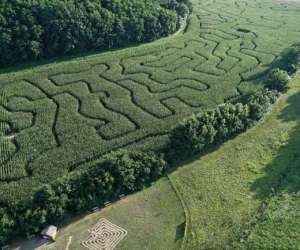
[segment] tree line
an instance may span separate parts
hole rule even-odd
[[[117,48],[131,44],[151,41],[168,35],[174,32],[178,29],[179,21],[179,12],[181,16],[186,12],[190,5],[188,0],[168,0],[163,3],[156,0],[83,0],[79,1],[73,0],[1,0],[0,4],[0,68],[2,68],[26,62],[73,54],[113,48]]]

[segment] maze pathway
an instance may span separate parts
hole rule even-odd
[[[0,134],[11,133],[16,135],[14,140],[0,140],[1,156],[0,163],[0,203],[5,204],[11,202],[12,193],[20,199],[30,194],[33,189],[42,183],[47,183],[71,170],[83,167],[98,159],[107,152],[124,147],[146,149],[159,147],[167,141],[170,129],[180,121],[193,113],[202,111],[262,87],[259,81],[283,49],[300,40],[300,7],[277,1],[229,0],[194,0],[194,11],[183,34],[148,45],[123,51],[105,54],[78,62],[70,62],[33,71],[0,76],[0,90],[5,97],[0,106]]]
[[[105,218],[101,218],[98,222],[93,228],[89,230],[89,236],[87,240],[81,242],[82,245],[90,250],[113,250],[122,240],[127,234],[126,230],[112,223],[106,219]]]

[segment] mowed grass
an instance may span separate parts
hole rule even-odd
[[[291,5],[274,1],[194,0],[193,5],[194,9],[184,33],[146,45],[48,65],[0,75],[0,92],[4,94],[5,100],[0,106],[1,134],[15,134],[14,140],[7,141],[5,149],[1,147],[0,184],[0,204],[11,206],[22,199],[28,198],[37,187],[44,183],[48,183],[72,170],[85,167],[93,161],[98,161],[105,153],[122,148],[150,150],[157,149],[168,141],[168,135],[173,126],[186,117],[217,105],[263,87],[261,80],[283,49],[299,41],[300,6],[295,4]]]
[[[117,249],[131,250],[136,249],[146,249],[150,250],[157,249],[180,249],[184,233],[184,226],[185,218],[182,206],[178,198],[167,179],[163,178],[156,183],[151,187],[139,193],[129,196],[122,200],[98,212],[79,218],[74,218],[70,224],[60,229],[56,243],[44,248],[48,250],[53,249],[61,250],[66,248],[70,236],[72,236],[71,244],[69,246],[69,250],[84,250],[80,243],[88,238],[88,230],[94,226],[100,218],[106,218],[111,222],[127,230],[128,234],[121,242]],[[28,250],[34,249],[35,241],[20,242],[12,246],[13,249]]]
[[[247,132],[226,143],[216,150],[202,157],[193,159],[191,161],[170,174],[170,179],[178,190],[184,202],[187,213],[187,223],[186,236],[183,249],[299,249],[300,226],[299,219],[300,214],[298,206],[299,202],[299,195],[293,195],[289,197],[281,196],[281,192],[290,193],[299,192],[300,164],[300,77],[293,84],[288,93],[283,95],[275,106],[273,111],[264,118],[266,119]],[[268,204],[271,195],[275,195],[271,199],[269,207],[264,204]],[[253,232],[248,240],[249,233],[253,230]]]

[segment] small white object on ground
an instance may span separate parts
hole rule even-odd
[[[44,237],[42,238],[48,239],[54,241],[55,241],[55,240],[57,233],[57,227],[52,225],[49,226],[42,230],[41,235]]]

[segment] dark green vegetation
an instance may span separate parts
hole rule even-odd
[[[152,41],[158,38],[166,36],[176,31],[179,25],[179,20],[177,12],[181,15],[185,15],[189,8],[184,4],[185,0],[172,1],[174,4],[165,4],[161,7],[158,0],[84,0],[80,1],[72,0],[38,0],[34,1],[22,0],[3,0],[0,4],[0,67],[2,68],[24,62],[59,56],[105,49],[112,48],[116,48],[134,43],[138,43]]]
[[[280,94],[276,91],[266,91],[250,96],[248,101],[244,104],[241,103],[233,104],[228,103],[218,107],[215,109],[198,114],[178,125],[171,131],[170,138],[170,145],[167,146],[171,152],[169,158],[172,159],[185,159],[198,153],[203,152],[209,147],[218,145],[236,135],[245,131],[252,126],[263,117],[263,115],[269,111],[277,99]]]
[[[289,78],[290,78],[287,72],[278,68],[275,68],[270,71],[267,78],[267,86],[273,89],[277,89],[279,91],[285,91],[289,82]]]
[[[1,119],[9,129],[1,130],[8,135],[15,134],[14,139],[6,141],[9,145],[3,154],[0,169],[0,203],[4,206],[13,204],[21,199],[30,197],[34,189],[45,183],[49,183],[72,170],[86,167],[109,151],[126,147],[130,149],[151,149],[160,147],[167,142],[169,132],[175,124],[193,113],[216,107],[216,105],[261,88],[260,80],[283,49],[295,43],[299,37],[299,7],[269,2],[256,3],[252,1],[240,3],[220,0],[216,2],[204,1],[195,1],[193,6],[194,10],[184,34],[136,48],[101,55],[77,61],[63,63],[12,74],[4,74],[0,76],[1,89],[7,98],[1,108]]]
[[[298,250],[300,237],[299,222],[300,214],[299,210],[300,172],[300,157],[299,153],[300,141],[300,77],[294,80],[288,93],[282,95],[269,114],[257,125],[209,153],[200,157],[196,157],[169,175],[170,179],[178,190],[186,209],[187,225],[184,243],[181,249],[191,250],[196,249],[241,249],[256,250],[285,249]]]

